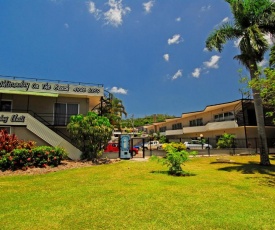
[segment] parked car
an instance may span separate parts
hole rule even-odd
[[[119,144],[117,143],[108,143],[104,150],[104,152],[117,152],[118,154],[119,150]],[[132,148],[130,148],[129,152],[134,156],[138,154],[138,149],[134,147]]]
[[[134,145],[133,147],[138,149],[142,149],[143,148],[143,144],[142,143],[140,144]]]
[[[144,147],[146,150],[150,150],[148,149],[152,150],[155,150],[162,149],[162,144],[158,142],[160,141],[151,141],[146,143],[145,142]]]
[[[212,145],[205,143],[203,143],[199,140],[192,140],[189,142],[184,142],[185,145],[187,150],[198,149],[212,149]]]

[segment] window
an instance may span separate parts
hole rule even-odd
[[[159,132],[165,132],[166,130],[166,126],[162,127],[160,127],[159,130]]]
[[[190,127],[199,126],[203,126],[203,119],[202,118],[198,118],[200,119],[190,120],[189,123]]]
[[[70,120],[70,116],[75,115],[77,115],[79,112],[79,105],[77,104],[71,104],[59,103],[55,103],[54,121],[55,126],[56,125],[60,125],[63,126],[68,124]]]
[[[0,107],[1,111],[4,111],[11,112],[12,108],[12,101],[2,100],[1,99],[1,103]]]
[[[175,130],[182,129],[182,123],[178,123],[176,124],[172,124],[172,130]]]
[[[232,112],[227,112],[223,113],[214,115],[214,120],[217,121],[224,121],[233,120],[234,118],[234,113]]]

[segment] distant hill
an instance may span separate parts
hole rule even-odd
[[[156,122],[162,122],[166,120],[164,119],[174,118],[177,116],[162,114],[154,114],[152,115],[146,116],[143,118],[131,118],[123,119],[122,122],[122,128],[127,127],[139,127],[152,124]]]

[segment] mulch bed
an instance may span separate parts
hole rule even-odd
[[[85,167],[89,167],[102,164],[108,164],[120,161],[119,159],[100,159],[99,161],[95,163],[91,161],[81,161],[63,160],[59,166],[57,167],[52,167],[48,166],[43,168],[38,168],[34,167],[32,168],[28,168],[25,170],[19,170],[11,171],[13,170],[0,171],[0,177],[2,176],[15,175],[28,175],[43,174],[55,172],[68,169]]]

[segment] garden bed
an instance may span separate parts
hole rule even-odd
[[[62,160],[61,164],[56,167],[52,167],[48,166],[44,167],[29,167],[25,170],[21,170],[21,169],[13,171],[12,170],[0,171],[0,176],[13,175],[30,175],[43,174],[60,171],[63,170],[75,168],[88,167],[97,165],[102,164],[106,164],[113,163],[119,161],[119,159],[101,159],[96,163],[91,162],[93,161],[78,161],[66,160]]]

